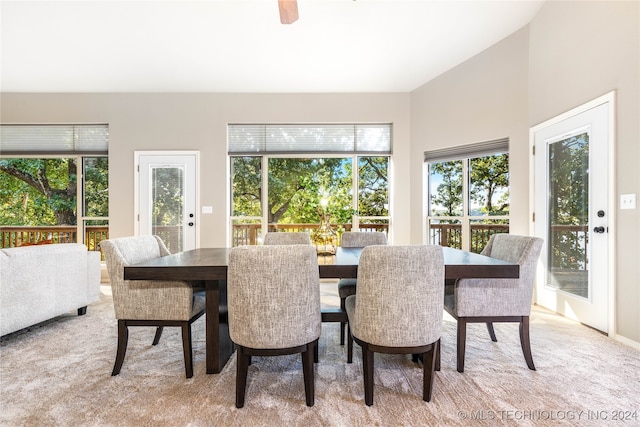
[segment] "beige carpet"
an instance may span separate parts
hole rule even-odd
[[[532,315],[531,328],[533,355],[538,371],[528,371],[520,349],[517,325],[496,324],[497,343],[490,342],[484,325],[472,325],[468,331],[466,371],[460,375],[455,369],[455,322],[445,316],[442,355],[442,371],[436,374],[432,402],[421,401],[422,371],[408,356],[376,354],[374,407],[364,406],[360,351],[357,345],[353,365],[346,364],[346,349],[338,344],[338,324],[324,324],[320,343],[320,362],[316,367],[315,407],[305,407],[300,357],[256,358],[250,369],[245,408],[237,410],[234,405],[235,354],[220,375],[205,375],[204,348],[204,318],[194,323],[194,378],[185,379],[178,329],[167,329],[159,345],[151,347],[154,331],[150,328],[131,328],[128,351],[121,375],[110,377],[116,349],[116,328],[108,286],[103,286],[101,302],[89,306],[87,316],[68,315],[0,339],[0,425],[5,426],[280,426],[499,425],[640,425],[640,352],[618,343],[586,327],[536,308]],[[323,284],[323,299],[331,304],[338,302],[331,284]],[[625,423],[615,420],[621,415],[629,418]]]

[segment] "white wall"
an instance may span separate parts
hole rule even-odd
[[[611,91],[616,90],[616,190],[615,199],[619,200],[619,194],[634,193],[640,198],[640,1],[580,1],[576,2],[547,2],[530,25],[530,124],[535,125]],[[617,210],[615,214],[616,242],[616,288],[617,328],[619,335],[640,343],[640,208],[633,210]]]
[[[528,234],[529,211],[528,206],[528,96],[528,29],[524,28],[485,51],[470,59],[412,92],[411,99],[411,152],[412,170],[411,174],[412,188],[412,243],[422,243],[421,237],[417,230],[422,230],[425,217],[423,206],[426,190],[422,188],[423,162],[423,152],[447,147],[508,138],[510,143],[510,228],[513,233]]]
[[[411,218],[412,240],[418,243],[416,230],[422,229],[424,190],[416,185],[422,182],[422,153],[427,150],[506,137],[510,138],[510,182],[512,232],[528,233],[529,214],[533,208],[528,206],[529,174],[528,129],[535,125],[613,90],[617,93],[616,195],[632,192],[640,196],[640,77],[640,2],[590,1],[552,1],[545,4],[529,26],[412,92],[411,99],[411,127],[412,195]],[[616,274],[616,323],[619,337],[640,344],[640,210],[619,210],[615,212],[617,248],[615,264]]]

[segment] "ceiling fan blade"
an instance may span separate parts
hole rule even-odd
[[[280,15],[280,20],[282,24],[290,24],[298,20],[298,13],[297,0],[278,0],[279,11]]]

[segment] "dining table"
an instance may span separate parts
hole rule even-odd
[[[206,303],[205,312],[206,372],[209,374],[221,372],[234,350],[234,346],[229,334],[227,302],[227,273],[230,248],[198,248],[149,260],[124,267],[124,280],[174,280],[185,281],[196,287],[204,286]],[[445,281],[466,278],[519,278],[519,265],[478,254],[443,246],[443,255],[445,267]],[[358,261],[363,248],[345,248],[337,247],[335,255],[318,255],[319,278],[357,278]],[[338,308],[327,308],[322,310],[322,322],[335,322],[346,321],[346,313]]]

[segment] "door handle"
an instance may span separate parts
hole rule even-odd
[[[601,234],[605,232],[605,227],[601,226],[597,226],[599,227],[594,227],[593,231],[596,233],[600,233]]]

